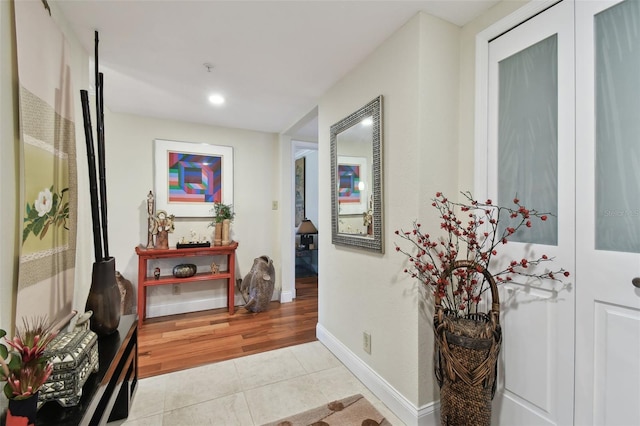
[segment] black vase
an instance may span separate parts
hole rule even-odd
[[[93,313],[90,319],[90,329],[100,336],[111,334],[118,329],[121,314],[120,309],[121,301],[121,297],[115,274],[115,260],[112,256],[104,260],[93,264],[92,282],[85,308],[88,312],[90,309]]]

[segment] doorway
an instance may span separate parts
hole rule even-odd
[[[292,140],[292,147],[294,159],[294,193],[292,199],[294,203],[294,225],[296,229],[295,244],[294,274],[297,286],[301,279],[314,280],[317,285],[319,249],[319,239],[321,235],[317,227],[318,223],[318,153],[317,144],[302,141]],[[293,297],[295,298],[298,292],[295,287]]]

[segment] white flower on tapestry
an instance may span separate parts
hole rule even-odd
[[[34,206],[38,213],[38,216],[41,217],[50,212],[52,207],[52,201],[53,197],[50,189],[46,188],[38,194],[38,198],[34,201]]]
[[[42,240],[45,236],[51,226],[58,227],[62,227],[68,231],[67,221],[69,217],[69,202],[63,200],[65,195],[68,194],[69,188],[65,188],[58,192],[54,192],[54,187],[52,184],[51,188],[45,188],[39,193],[37,198],[32,205],[28,203],[26,205],[22,243],[26,241],[30,234],[32,234]]]

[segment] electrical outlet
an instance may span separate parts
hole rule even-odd
[[[272,210],[278,210],[278,202],[279,201],[276,200],[272,201]]]
[[[363,332],[363,350],[369,354],[371,354],[371,337],[370,333],[366,332]]]
[[[176,284],[174,284],[172,290],[173,295],[180,295],[181,291],[180,286]]]

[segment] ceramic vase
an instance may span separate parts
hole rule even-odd
[[[221,242],[223,246],[226,246],[230,244],[230,219],[224,219],[222,223],[222,240]]]
[[[6,426],[30,426],[35,425],[37,410],[38,394],[37,392],[29,398],[23,399],[9,399],[8,404],[8,408],[6,418]]]
[[[93,310],[93,314],[90,320],[90,329],[100,336],[111,334],[117,330],[121,315],[120,311],[121,297],[115,274],[115,259],[111,257],[107,259],[93,264],[92,282],[86,304],[85,311]]]
[[[214,244],[213,245],[218,246],[222,245],[222,233],[223,223],[219,222],[215,224]]]
[[[190,277],[196,274],[197,270],[197,266],[194,264],[179,264],[174,267],[172,272],[174,277],[179,278],[185,278]]]

